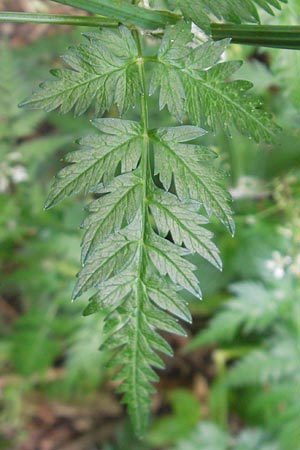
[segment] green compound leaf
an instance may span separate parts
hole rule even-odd
[[[169,27],[164,36],[158,55],[158,63],[155,67],[153,72],[150,89],[151,95],[158,87],[160,110],[166,105],[173,116],[182,122],[185,112],[193,124],[214,130],[219,126],[223,128],[225,132],[230,133],[233,125],[241,132],[253,138],[257,141],[261,140],[270,141],[280,129],[271,119],[271,115],[261,110],[261,102],[247,93],[252,86],[250,82],[241,80],[227,81],[229,77],[241,67],[241,61],[217,62],[230,41],[226,39],[215,43],[210,41],[194,48],[186,45],[191,39],[189,24],[179,23],[173,27]]]
[[[153,390],[152,383],[158,379],[152,368],[162,368],[163,364],[156,351],[171,354],[170,346],[156,333],[158,329],[178,334],[185,334],[175,319],[166,312],[190,323],[191,317],[186,304],[179,294],[179,289],[186,289],[197,297],[201,297],[199,283],[193,272],[194,266],[183,257],[191,252],[197,252],[217,267],[221,266],[218,250],[212,242],[212,234],[202,226],[207,224],[207,219],[198,213],[199,204],[190,200],[181,201],[177,196],[154,187],[153,180],[142,179],[140,166],[136,169],[134,164],[128,172],[118,176],[105,185],[101,184],[102,173],[90,188],[102,196],[90,203],[88,216],[83,225],[85,233],[83,240],[82,256],[84,265],[78,276],[78,281],[72,297],[77,298],[92,287],[96,290],[83,314],[88,315],[100,311],[106,315],[106,328],[107,338],[103,346],[115,352],[110,363],[111,367],[121,366],[114,378],[122,381],[118,391],[124,393],[123,401],[128,404],[128,408],[138,434],[142,434],[146,425]],[[111,136],[115,146],[120,140],[122,145],[131,132],[139,142],[140,130],[135,122],[121,121],[114,119],[101,119],[96,122],[102,134],[93,138],[93,142],[102,139],[95,152],[101,155],[104,151],[104,145],[111,146]],[[186,126],[151,131],[154,136],[161,133],[175,144],[176,139],[183,141],[194,139],[203,134],[203,130],[196,127]],[[146,231],[143,235],[143,186],[146,180],[148,187],[148,196],[146,212]],[[206,163],[212,158],[206,149],[203,156]],[[174,243],[165,238],[170,230]],[[151,212],[155,222],[149,220]]]
[[[96,33],[87,33],[88,44],[78,46],[70,49],[63,59],[72,69],[58,69],[51,72],[55,79],[41,84],[39,89],[20,105],[50,111],[59,109],[61,113],[66,113],[73,109],[75,115],[81,115],[88,109],[91,104],[95,102],[96,114],[101,115],[115,103],[121,114],[135,104],[136,96],[141,90],[137,68],[135,62],[138,54],[135,42],[129,30],[122,25],[118,30],[103,29]]]
[[[209,31],[209,26],[212,20],[211,16],[214,16],[218,20],[223,20],[234,23],[251,22],[259,22],[259,15],[257,9],[257,5],[263,9],[268,13],[272,15],[274,14],[274,9],[281,9],[282,3],[287,3],[287,0],[218,0],[217,2],[214,0],[172,0],[173,3],[179,8],[187,19],[191,20],[201,28],[205,30]]]
[[[113,353],[109,365],[117,371],[114,376],[119,382],[118,392],[122,393],[137,433],[142,435],[147,424],[153,388],[152,383],[158,380],[154,368],[163,368],[164,364],[158,353],[172,355],[172,350],[166,340],[161,337],[158,330],[181,335],[185,334],[177,319],[190,322],[192,317],[180,292],[186,290],[196,297],[201,299],[201,290],[194,272],[195,266],[185,257],[196,252],[216,267],[221,269],[221,260],[211,232],[206,229],[208,219],[202,215],[216,215],[232,233],[234,226],[228,202],[229,197],[221,185],[223,174],[212,167],[217,154],[206,148],[189,142],[200,138],[206,132],[197,126],[182,126],[149,130],[147,113],[145,77],[141,47],[136,30],[132,35],[126,27],[120,27],[118,31],[104,30],[88,34],[89,44],[70,50],[65,59],[71,68],[56,72],[57,79],[47,83],[25,103],[32,107],[39,107],[49,110],[57,108],[64,112],[74,109],[75,114],[83,113],[95,100],[97,111],[101,114],[115,102],[121,112],[133,105],[139,92],[141,122],[106,118],[92,120],[98,134],[85,137],[79,141],[80,148],[66,157],[68,165],[60,171],[52,187],[46,206],[50,207],[65,198],[83,191],[95,196],[89,205],[87,217],[83,222],[82,265],[73,294],[73,300],[89,291],[90,299],[83,315],[101,312],[105,319],[103,347]],[[165,89],[161,105],[165,104],[179,116],[183,115],[186,101],[184,88],[175,92],[174,83],[182,83],[181,69],[192,50],[187,45],[192,35],[185,31],[174,38],[178,45],[164,39],[159,53],[169,66]],[[198,70],[201,59],[204,66],[218,59],[225,45],[217,42],[210,50],[210,58],[203,50],[197,50],[199,59],[190,62],[191,70]],[[162,86],[160,77],[154,74],[157,85],[152,85],[153,89]],[[161,184],[156,181],[159,173]]]

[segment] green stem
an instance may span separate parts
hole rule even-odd
[[[213,40],[218,40],[226,38],[230,38],[232,43],[277,48],[300,50],[300,26],[286,26],[264,25],[238,25],[215,23],[211,23],[211,32]]]
[[[149,156],[149,137],[148,133],[149,123],[148,104],[147,99],[147,90],[146,85],[144,64],[145,62],[142,52],[141,43],[139,33],[137,30],[133,30],[133,35],[135,39],[137,45],[139,57],[137,62],[141,87],[140,102],[140,109],[141,121],[143,129],[143,148],[140,165],[141,170],[141,174],[144,184],[142,206],[142,225],[141,247],[140,261],[142,270],[143,272],[144,249],[144,245],[146,232],[147,212],[148,178]]]
[[[94,16],[78,16],[55,14],[36,14],[32,13],[12,12],[0,12],[0,22],[9,22],[28,23],[26,22],[35,23],[42,23],[62,25],[70,25],[90,27],[97,27],[101,26],[110,27],[117,27],[119,23],[115,20],[108,19],[104,17]]]
[[[164,28],[167,24],[175,23],[182,17],[169,11],[162,11],[152,10],[136,6],[128,3],[123,0],[52,0],[58,3],[75,7],[96,14],[114,19],[124,24],[128,24],[148,29],[154,29],[162,27]]]

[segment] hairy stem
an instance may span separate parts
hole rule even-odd
[[[9,22],[28,23],[26,22],[35,23],[42,23],[62,25],[70,25],[90,27],[97,27],[101,26],[110,27],[117,27],[118,23],[117,21],[98,16],[76,16],[72,15],[52,14],[46,14],[14,12],[0,12],[0,22]]]
[[[285,26],[263,25],[236,25],[220,23],[211,23],[211,32],[213,40],[218,40],[226,38],[230,38],[232,43],[277,48],[300,50],[300,26]]]

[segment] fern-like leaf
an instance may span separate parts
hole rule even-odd
[[[186,305],[178,293],[178,288],[183,288],[200,298],[201,293],[197,279],[193,273],[194,266],[183,257],[191,252],[197,252],[217,267],[221,266],[218,250],[212,242],[212,234],[203,227],[208,221],[198,213],[199,203],[189,200],[190,196],[183,200],[154,186],[154,182],[143,178],[139,162],[142,145],[141,130],[136,122],[122,121],[115,119],[102,119],[94,122],[101,134],[85,138],[81,143],[85,146],[67,159],[71,164],[61,171],[54,184],[48,203],[50,205],[83,188],[101,195],[89,205],[89,215],[82,225],[85,230],[82,253],[83,265],[72,297],[77,298],[91,288],[97,289],[85,311],[86,315],[102,310],[106,316],[106,330],[109,337],[104,345],[117,352],[111,360],[111,366],[121,366],[116,378],[123,380],[118,391],[123,392],[138,433],[142,433],[147,421],[147,415],[153,390],[150,383],[157,379],[152,367],[164,367],[156,351],[172,354],[169,345],[157,334],[156,329],[180,334],[184,333],[176,320],[166,314],[164,310],[185,321],[190,321],[191,317]],[[160,133],[171,137],[175,148],[175,138],[187,141],[199,136],[199,129],[191,127],[180,127],[151,132],[156,136]],[[211,156],[208,150],[203,149],[204,159],[211,178],[210,183],[219,176],[207,164]],[[145,181],[148,185],[148,196],[146,214],[143,196]],[[209,209],[207,197],[201,198],[201,190],[197,195],[198,201]],[[187,192],[192,192],[193,179],[186,178]],[[112,179],[118,164],[122,174]],[[196,145],[186,144],[186,150],[190,146],[192,151],[197,151]],[[174,243],[164,238],[170,231]],[[153,213],[154,223],[148,220],[149,212]],[[222,189],[218,184],[217,191],[222,196]]]
[[[193,338],[188,347],[191,350],[204,345],[232,340],[239,330],[246,335],[253,332],[262,332],[272,325],[274,321],[289,303],[289,299],[284,296],[280,295],[276,291],[268,290],[261,284],[250,282],[242,282],[231,285],[231,290],[235,296],[227,301],[221,310],[214,316],[209,324],[209,327]]]
[[[272,139],[278,130],[277,126],[272,122],[270,114],[262,111],[260,101],[246,92],[253,86],[250,82],[239,80],[226,82],[230,76],[240,68],[242,62],[236,61],[230,61],[216,64],[229,42],[225,40],[214,43],[209,41],[194,48],[186,45],[191,41],[191,35],[189,25],[184,23],[179,23],[175,26],[169,27],[164,35],[158,54],[158,64],[154,69],[151,82],[150,95],[158,88],[160,92],[160,110],[166,105],[173,116],[182,121],[185,111],[193,124],[215,130],[219,124],[225,131],[230,132],[233,125],[243,133],[259,141],[260,139],[268,141]]]
[[[275,335],[270,340],[266,342],[265,349],[253,351],[237,362],[228,375],[228,381],[231,385],[238,386],[257,384],[262,384],[268,382],[280,381],[286,377],[298,374],[300,369],[298,344],[293,333],[289,333],[284,329],[279,329]]]
[[[185,257],[195,252],[220,269],[221,263],[218,250],[212,240],[212,233],[205,228],[208,221],[203,215],[216,215],[232,233],[234,226],[228,202],[229,197],[221,186],[223,174],[212,166],[216,155],[210,150],[190,142],[202,136],[206,131],[194,126],[183,126],[149,130],[143,55],[138,35],[121,26],[117,31],[102,30],[88,34],[89,44],[71,50],[65,59],[73,70],[59,71],[57,80],[45,84],[26,104],[49,110],[60,107],[62,113],[74,108],[75,114],[83,113],[95,99],[97,111],[101,113],[116,102],[121,113],[134,103],[135,95],[139,93],[141,122],[116,119],[97,119],[92,121],[99,134],[83,138],[79,143],[81,147],[66,157],[68,164],[57,176],[45,206],[49,207],[69,196],[82,191],[98,195],[88,206],[88,217],[83,221],[82,265],[73,294],[74,300],[92,289],[89,303],[84,312],[86,316],[100,310],[104,319],[105,340],[103,346],[112,351],[111,366],[117,369],[115,377],[120,383],[118,389],[127,405],[138,434],[142,434],[146,425],[153,389],[152,385],[157,379],[154,369],[163,367],[163,363],[157,352],[172,355],[170,345],[159,335],[159,330],[183,335],[184,331],[178,323],[178,319],[190,322],[191,316],[179,292],[184,289],[200,299],[201,293],[199,283],[194,273],[195,266]],[[163,41],[165,57],[179,61],[192,50],[187,45],[188,33],[183,36],[182,54],[167,40]],[[210,50],[216,61],[223,49],[220,43]],[[174,93],[170,108],[178,108],[175,90],[166,78]],[[158,173],[163,186],[156,181]],[[176,77],[182,77],[171,69]]]
[[[226,432],[213,423],[207,422],[201,422],[195,430],[188,436],[177,444],[173,450],[241,450],[279,450],[278,445],[270,440],[270,437],[263,431],[259,429],[246,429],[236,436],[231,436]]]

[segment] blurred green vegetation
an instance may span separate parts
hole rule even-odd
[[[299,53],[231,46],[227,57],[247,60],[237,76],[254,82],[256,93],[284,130],[273,145],[259,145],[237,134],[229,138],[220,131],[217,135],[207,135],[202,139],[220,155],[219,164],[229,173],[225,181],[232,195],[237,228],[235,239],[213,223],[224,266],[223,272],[218,272],[200,259],[194,257],[205,300],[197,303],[188,296],[194,320],[187,339],[169,338],[176,354],[173,361],[168,360],[153,402],[151,426],[143,441],[135,439],[123,410],[116,402],[105,365],[109,355],[99,351],[102,324],[101,313],[88,317],[81,317],[86,299],[70,303],[75,274],[79,270],[80,225],[85,215],[82,199],[68,201],[46,212],[42,209],[49,185],[65,153],[74,147],[76,139],[90,132],[89,117],[76,118],[19,110],[17,105],[47,73],[48,68],[60,64],[58,57],[66,47],[80,39],[78,31],[43,38],[25,47],[12,49],[3,37],[1,45],[0,98],[0,370],[0,448],[6,449],[133,450],[300,450],[300,201],[300,98],[296,65]],[[152,97],[152,124],[171,123],[166,111],[157,114],[157,99]],[[291,10],[281,16],[286,24],[291,15]],[[54,433],[61,429],[61,439]]]

